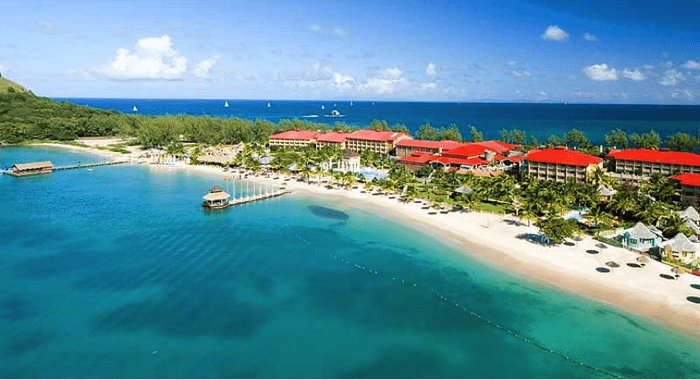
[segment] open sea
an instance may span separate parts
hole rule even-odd
[[[700,342],[606,306],[527,281],[480,263],[432,236],[430,232],[356,202],[294,194],[216,212],[205,212],[200,205],[201,197],[215,184],[227,188],[220,178],[171,169],[140,166],[110,166],[57,172],[29,178],[0,177],[0,378],[610,378],[700,378]],[[48,148],[0,147],[0,168],[20,162],[50,160],[57,165],[102,160],[92,156]]]
[[[404,124],[414,136],[420,125],[428,123],[435,127],[446,127],[453,123],[457,125],[465,139],[470,139],[469,126],[473,125],[484,134],[485,139],[500,139],[500,130],[520,129],[544,142],[552,133],[559,136],[573,128],[583,131],[593,144],[602,144],[606,133],[618,127],[628,133],[645,133],[653,129],[659,133],[662,139],[678,131],[696,135],[700,132],[700,105],[647,105],[579,104],[513,103],[463,103],[354,101],[351,106],[350,101],[293,101],[273,100],[269,102],[260,100],[228,100],[229,108],[224,107],[225,100],[137,99],[58,98],[54,99],[102,109],[113,109],[126,114],[157,115],[173,115],[184,114],[196,116],[237,117],[250,120],[265,119],[276,123],[283,119],[299,119],[332,125],[338,121],[365,128],[374,120],[385,120],[391,125],[398,123]],[[333,118],[330,114],[333,109],[338,110],[342,116]]]

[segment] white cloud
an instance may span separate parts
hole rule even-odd
[[[116,57],[109,63],[95,70],[97,74],[118,80],[149,79],[161,79],[172,80],[181,79],[187,68],[187,58],[179,54],[173,47],[171,39],[167,34],[160,37],[151,37],[138,40],[134,47],[133,51],[123,48],[118,49]]]
[[[541,36],[542,40],[563,41],[568,40],[569,34],[556,25],[550,25]]]
[[[392,94],[397,91],[399,86],[406,84],[405,73],[398,68],[386,68],[375,75],[367,79],[366,82],[359,86],[360,91],[361,90],[372,92],[379,94]]]
[[[688,100],[692,100],[694,99],[694,95],[693,94],[690,90],[686,89],[685,90],[673,92],[671,95],[672,98],[676,98],[683,97],[687,98]]]
[[[43,21],[37,25],[43,34],[52,35],[56,35],[59,30],[55,22],[51,21]]]
[[[646,64],[643,66],[645,70],[652,70],[654,67],[655,66],[648,64]]]
[[[420,86],[421,90],[425,92],[429,92],[433,91],[437,89],[437,84],[434,82],[431,82],[427,83],[421,83]]]
[[[592,42],[598,41],[598,38],[594,35],[590,33],[587,32],[583,34],[583,38],[585,41]]]
[[[346,31],[340,27],[336,26],[333,30],[333,33],[336,37],[341,38],[347,37],[347,35],[348,35]]]
[[[644,74],[639,70],[638,69],[632,70],[625,68],[622,72],[622,76],[626,78],[630,79],[634,81],[641,81],[645,79],[646,78]]]
[[[211,57],[201,61],[197,64],[193,72],[196,77],[203,79],[211,78],[211,70],[216,64],[220,58],[220,54],[215,56]]]
[[[280,79],[281,85],[286,88],[294,90],[305,90],[320,91],[329,90],[346,91],[354,88],[357,83],[356,79],[351,76],[343,74],[335,70],[330,63],[326,63],[316,62],[310,66],[306,72],[302,73],[280,73]]]
[[[688,60],[683,66],[684,68],[694,70],[700,70],[700,62],[692,60]]]
[[[684,75],[676,70],[674,69],[668,69],[670,70],[666,70],[662,79],[659,83],[666,86],[672,86],[677,84],[681,81],[683,81],[686,79]]]
[[[436,69],[436,65],[432,62],[430,62],[427,66],[425,71],[427,75],[431,77],[435,77],[437,73]]]
[[[516,77],[520,78],[521,77],[530,77],[532,73],[526,70],[512,70],[511,74]]]
[[[322,28],[320,24],[314,23],[315,24],[310,24],[308,27],[309,30],[313,32],[317,33],[322,31]]]
[[[596,64],[586,67],[584,71],[589,79],[596,81],[613,81],[618,80],[617,70],[611,66],[610,68],[605,62],[600,64]]]

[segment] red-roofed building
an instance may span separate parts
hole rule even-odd
[[[700,202],[700,174],[694,173],[683,173],[671,177],[671,180],[677,181],[680,183],[681,187],[680,199],[682,203],[688,203],[697,206]]]
[[[571,178],[580,183],[584,183],[588,182],[590,173],[595,167],[602,168],[603,159],[595,156],[572,150],[561,147],[538,150],[531,150],[527,156],[527,170],[528,174],[541,180],[548,180],[560,182],[565,182]]]
[[[663,150],[639,149],[629,149],[625,150],[617,150],[609,152],[607,158],[611,159],[613,171],[619,173],[634,173],[640,171],[644,175],[649,175],[653,173],[660,173],[664,175],[669,176],[675,172],[680,173],[700,173],[700,155],[694,153]]]
[[[432,154],[440,154],[446,151],[459,147],[465,144],[449,140],[439,141],[404,139],[396,144],[396,155],[401,158],[409,156],[414,152],[424,152]]]
[[[291,130],[272,135],[269,137],[269,146],[296,147],[303,147],[316,142],[316,137],[321,133],[314,131],[300,130]]]
[[[316,139],[317,148],[319,149],[324,146],[335,146],[341,149],[346,149],[346,138],[351,134],[346,132],[328,132],[330,133],[320,134]]]
[[[356,152],[360,152],[364,150],[368,150],[385,155],[394,149],[397,143],[406,139],[412,139],[411,136],[401,132],[374,130],[358,130],[349,134],[346,138],[346,149]]]
[[[517,145],[508,144],[495,141],[485,141],[487,142],[469,143],[455,143],[456,147],[454,149],[446,150],[440,154],[434,154],[427,157],[428,153],[423,151],[418,152],[414,152],[410,155],[402,158],[400,162],[404,163],[412,169],[432,163],[437,163],[446,168],[456,168],[469,169],[487,165],[492,162],[502,162],[519,163],[521,156],[513,156],[507,157]],[[403,141],[399,144],[407,146],[415,145],[426,148],[428,147],[441,146],[435,142],[419,140],[418,144],[411,144],[414,140],[409,143]]]

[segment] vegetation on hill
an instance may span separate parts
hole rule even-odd
[[[27,89],[20,85],[6,78],[0,77],[0,92],[6,92],[8,88],[12,88],[16,91],[21,92],[29,92]]]

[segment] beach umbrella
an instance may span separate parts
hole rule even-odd
[[[608,261],[610,262],[606,262],[605,264],[610,267],[613,268],[619,267],[620,265],[614,261]]]
[[[670,270],[677,276],[675,277],[680,277],[680,276],[683,272],[683,270],[678,267],[674,267]]]

